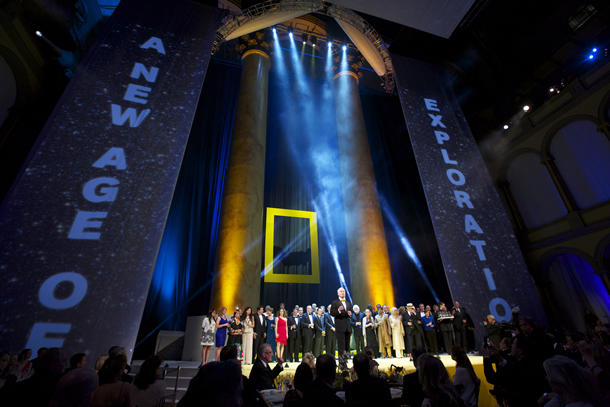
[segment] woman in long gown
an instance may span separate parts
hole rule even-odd
[[[392,314],[389,318],[390,323],[392,331],[392,345],[394,349],[396,358],[402,358],[403,352],[405,348],[404,341],[405,332],[402,323],[402,319],[397,308],[393,307],[391,311]]]
[[[375,359],[379,357],[379,344],[376,336],[375,327],[375,319],[373,318],[370,310],[366,308],[365,312],[365,316],[363,320],[363,330],[364,336],[365,346],[369,346],[372,348]]]
[[[278,315],[276,319],[275,335],[275,339],[277,343],[276,356],[278,358],[284,359],[284,350],[287,343],[288,332],[287,323],[287,317],[286,312],[284,308],[279,308]]]
[[[215,338],[216,326],[215,322],[216,314],[216,310],[210,309],[206,317],[204,317],[202,324],[202,334],[201,338],[202,352],[202,361],[200,367],[207,363],[209,355],[211,348],[215,343]]]
[[[226,307],[221,307],[218,312],[218,316],[216,319],[216,347],[215,360],[218,361],[220,360],[220,353],[222,349],[225,345],[227,334],[227,327],[229,326],[229,322],[226,318]]]
[[[254,321],[252,313],[252,308],[248,306],[244,311],[244,319],[243,323],[244,327],[242,336],[244,353],[244,364],[248,365],[252,364],[253,348],[253,335]]]
[[[276,357],[275,352],[276,352],[275,329],[275,321],[276,319],[273,314],[273,308],[267,308],[267,326],[266,339],[266,343],[270,345],[272,349],[274,355],[272,361],[276,361]]]
[[[234,345],[237,349],[237,361],[243,364],[243,357],[242,334],[244,325],[242,323],[240,319],[240,310],[235,310],[232,321],[230,325],[230,336],[228,341],[228,345]]]
[[[375,325],[377,329],[377,333],[378,341],[382,356],[385,358],[387,357],[391,357],[391,352],[392,338],[391,329],[389,325],[389,320],[387,315],[382,311],[375,317]]]

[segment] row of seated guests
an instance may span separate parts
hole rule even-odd
[[[165,393],[165,382],[157,376],[163,360],[157,356],[151,356],[144,361],[138,374],[134,377],[127,374],[129,368],[124,348],[116,346],[111,348],[108,355],[101,357],[96,364],[96,369],[86,368],[86,356],[82,352],[70,357],[70,367],[64,350],[60,348],[45,349],[35,361],[32,376],[22,381],[10,380],[14,376],[9,375],[0,392],[0,405],[6,406],[49,407],[91,406],[95,407],[118,406],[130,407],[136,405],[140,407],[156,407]]]

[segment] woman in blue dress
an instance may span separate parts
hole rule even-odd
[[[266,339],[266,343],[270,345],[273,351],[274,355],[272,361],[276,361],[275,356],[276,345],[275,336],[275,318],[273,314],[273,308],[267,308],[267,326]]]
[[[230,324],[226,318],[227,307],[221,307],[218,312],[218,315],[216,319],[216,346],[215,361],[220,361],[220,353],[222,349],[225,345],[227,334],[227,328]]]

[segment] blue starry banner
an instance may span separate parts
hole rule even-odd
[[[106,352],[112,345],[134,346],[160,242],[220,18],[218,10],[185,0],[130,0],[121,2],[101,36],[88,52],[40,135],[36,145],[0,209],[0,270],[2,277],[1,292],[0,341],[6,349],[61,347],[69,354],[84,352],[95,357]]]
[[[425,194],[448,283],[454,301],[467,308],[477,327],[479,341],[485,334],[481,325],[488,314],[494,315],[498,321],[511,320],[511,309],[519,305],[522,315],[530,316],[544,324],[546,320],[538,295],[506,213],[448,80],[448,75],[439,67],[392,54],[397,88]]]

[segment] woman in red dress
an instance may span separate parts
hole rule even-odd
[[[288,332],[287,321],[287,317],[286,312],[284,308],[280,308],[278,312],[275,326],[276,350],[276,355],[284,359],[283,354],[287,342]]]

